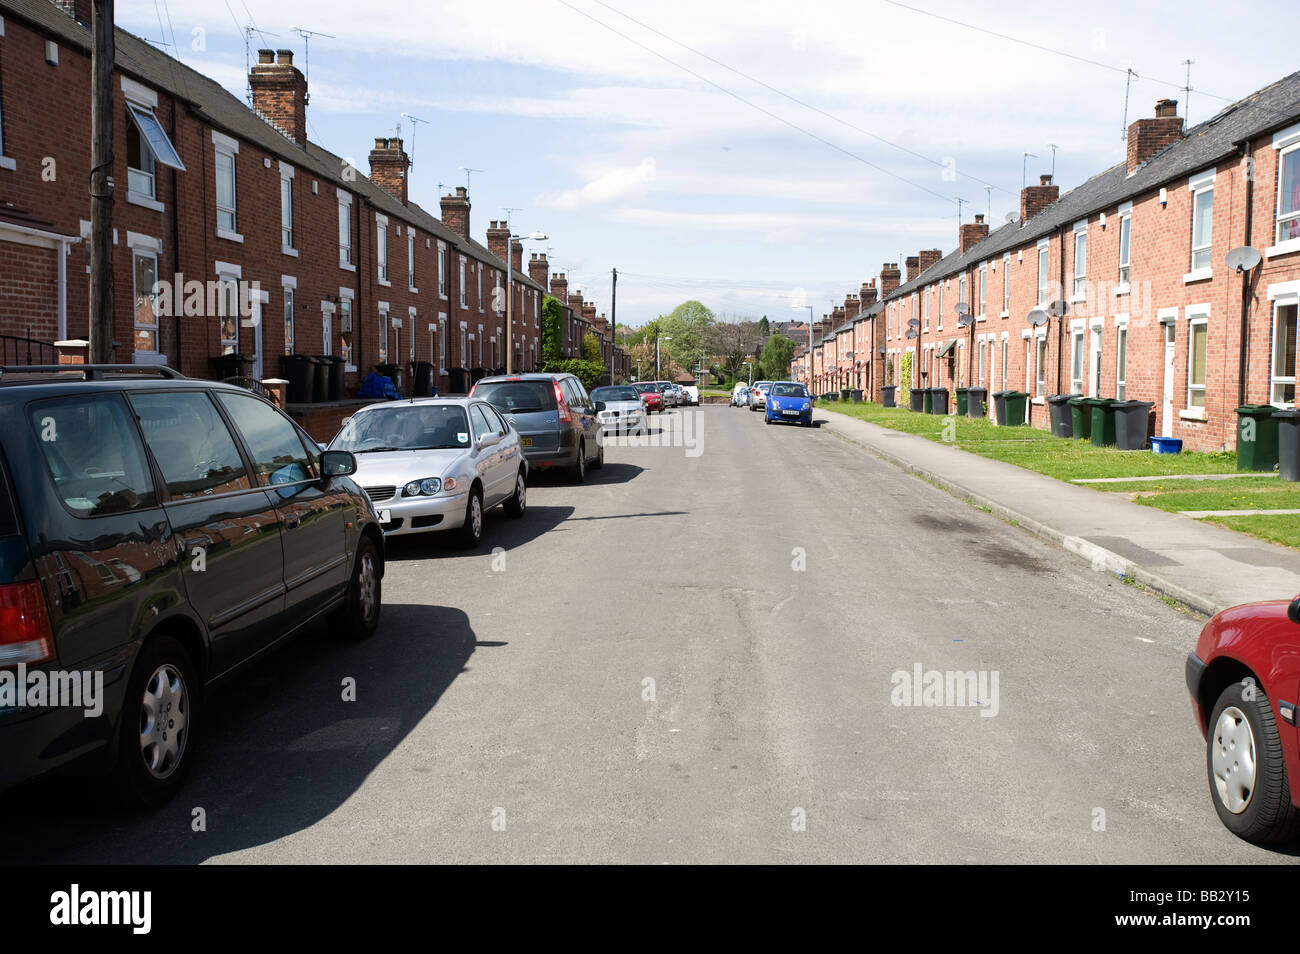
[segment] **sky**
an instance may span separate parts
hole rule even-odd
[[[847,4],[813,0],[480,0],[449,3],[387,0],[117,0],[118,25],[162,46],[241,97],[246,93],[245,25],[259,29],[247,47],[289,48],[308,73],[310,138],[365,170],[373,139],[400,131],[413,158],[409,195],[426,208],[437,211],[439,194],[469,182],[472,234],[483,242],[489,220],[509,216],[515,232],[546,232],[548,241],[530,244],[608,315],[613,267],[618,269],[617,320],[635,327],[689,299],[699,299],[721,317],[790,320],[827,312],[882,268],[926,248],[954,249],[958,223],[985,213],[996,226],[1017,209],[1021,182],[1053,171],[1064,192],[1122,159],[1126,80],[1129,120],[1152,115],[1157,98],[1172,97],[1192,125],[1296,69],[1292,31],[1263,28],[1295,20],[1291,3],[1267,1],[1246,6],[1096,1],[1078,4],[863,0]],[[315,31],[307,49],[297,28]],[[1183,91],[1191,58],[1191,98]]]

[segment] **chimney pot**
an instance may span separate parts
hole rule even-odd
[[[293,65],[293,54],[291,50],[285,49],[281,49],[277,51],[278,63],[282,65],[291,66]]]
[[[1050,186],[1052,183],[1052,176],[1049,174],[1040,175],[1040,186]],[[976,218],[982,220],[982,217],[978,216]]]
[[[1171,99],[1165,98],[1157,101],[1155,112],[1155,117],[1171,117],[1177,115],[1177,101]]]
[[[977,224],[984,222],[984,214],[976,214],[974,218]]]
[[[261,49],[258,51],[259,59],[259,63],[264,64],[274,64],[274,51],[269,49]]]

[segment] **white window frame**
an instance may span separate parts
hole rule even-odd
[[[468,307],[467,275],[468,271],[468,261],[466,256],[460,254],[459,259],[459,272],[460,278],[459,299],[460,307],[464,308]],[[465,356],[462,351],[462,358]]]
[[[1045,326],[1041,326],[1034,335],[1035,370],[1035,386],[1034,395],[1039,404],[1045,399],[1046,384],[1046,369],[1048,341]]]
[[[1088,239],[1087,220],[1075,224],[1073,231],[1074,236],[1072,287],[1071,302],[1079,302],[1086,301],[1087,271],[1087,253]]]
[[[941,332],[943,328],[944,306],[944,289],[947,282],[941,281],[939,284],[939,293],[937,305],[937,319],[936,330]]]
[[[979,292],[977,320],[983,321],[986,320],[987,303],[988,269],[988,262],[980,264],[979,273]]]
[[[1207,414],[1206,393],[1209,374],[1209,348],[1208,327],[1211,308],[1209,304],[1187,305],[1185,311],[1188,327],[1185,408],[1180,416],[1190,419],[1206,420]],[[1205,327],[1206,341],[1205,381],[1198,385],[1194,385],[1192,380],[1193,362],[1193,346],[1196,327]],[[1195,391],[1200,393],[1201,401],[1199,405],[1193,403],[1192,398]]]
[[[447,351],[447,341],[446,343],[448,317],[446,313],[440,313],[438,319],[438,362],[440,374],[448,374],[446,357]]]
[[[338,200],[338,213],[339,267],[348,271],[356,272],[356,264],[353,246],[352,215],[352,194],[339,188],[337,192]],[[345,217],[347,242],[343,242],[345,231],[343,227]]]
[[[922,292],[923,331],[928,331],[930,326],[930,302],[932,295],[933,288],[927,288]]]
[[[280,160],[279,164],[281,201],[281,249],[283,254],[297,257],[298,252],[295,246],[294,231],[294,217],[293,184],[295,177],[295,170],[293,166]],[[286,217],[289,222],[286,227]]]
[[[158,240],[128,233],[128,243],[131,253],[133,291],[132,306],[133,329],[132,346],[133,355],[154,356],[161,354],[156,288],[159,279],[158,272],[158,263],[161,244]],[[151,303],[150,310],[154,319],[151,324],[144,324],[138,321],[139,310],[135,304],[140,296],[140,289],[135,287],[136,271],[136,258],[151,259],[153,263],[154,287],[150,289],[148,295]],[[152,349],[140,348],[135,345],[140,329],[153,335],[154,346]]]
[[[391,363],[389,356],[389,303],[384,301],[377,301],[377,309],[379,318],[378,325],[378,334],[377,364]]]
[[[1115,316],[1116,338],[1116,399],[1126,401],[1127,357],[1128,330],[1129,326],[1128,314]]]
[[[1189,178],[1188,185],[1191,223],[1189,233],[1190,254],[1189,259],[1189,272],[1183,276],[1184,283],[1206,280],[1212,277],[1213,268],[1212,247],[1214,204],[1214,190],[1216,170],[1212,168]],[[1209,234],[1203,237],[1201,244],[1197,244],[1196,228],[1198,219],[1196,213],[1197,202],[1208,193],[1210,200],[1210,223]],[[1198,253],[1202,253],[1202,264],[1197,264]]]
[[[387,287],[392,287],[389,280],[388,245],[388,217],[381,214],[375,214],[376,230],[376,248],[377,278],[378,284]]]
[[[217,316],[220,354],[239,352],[240,329],[242,324],[239,305],[239,284],[242,277],[242,270],[240,265],[217,261],[214,266],[219,286]],[[225,308],[232,299],[234,304],[233,326],[235,331],[234,339],[223,338],[222,319],[233,316],[225,314]],[[235,289],[232,298],[227,298],[227,293],[231,286]],[[226,347],[229,342],[231,350],[227,352]]]
[[[293,355],[296,344],[296,317],[294,313],[297,281],[295,277],[281,275],[282,298],[283,336],[283,355]]]
[[[408,226],[407,233],[408,243],[408,290],[412,293],[418,293],[418,289],[415,278],[415,259],[416,237],[415,230]]]
[[[1119,220],[1117,233],[1118,237],[1118,269],[1116,294],[1124,294],[1129,291],[1131,278],[1132,238],[1132,202],[1127,202],[1118,207],[1117,216]]]
[[[340,335],[346,330],[350,331],[353,337],[353,343],[349,344],[341,340],[341,355],[345,360],[345,371],[355,372],[357,368],[353,360],[358,333],[355,306],[355,289],[351,288],[340,287],[339,294],[339,331]]]
[[[1070,326],[1071,352],[1071,365],[1070,394],[1083,394],[1084,362],[1085,320],[1079,319],[1071,321]]]
[[[1048,303],[1047,297],[1050,291],[1050,245],[1048,240],[1040,240],[1036,247],[1038,267],[1037,284],[1037,304],[1041,307]]]
[[[481,262],[475,262],[477,298],[478,311],[484,312],[485,308],[483,294],[483,267]]]
[[[1272,144],[1277,153],[1277,162],[1275,220],[1273,233],[1274,245],[1265,251],[1266,257],[1300,251],[1300,235],[1290,238],[1282,238],[1283,223],[1300,222],[1300,208],[1283,210],[1282,177],[1286,161],[1291,158],[1300,164],[1300,123],[1279,131],[1274,135]],[[1296,175],[1300,175],[1299,168]]]
[[[327,356],[332,355],[332,349],[334,318],[336,311],[336,306],[334,302],[326,300],[320,301],[322,324],[322,353]]]
[[[236,139],[213,130],[211,136],[214,149],[214,175],[220,176],[219,166],[221,157],[227,157],[230,162],[230,176],[231,204],[228,208],[221,205],[219,197],[221,189],[220,178],[217,179],[213,200],[216,208],[216,234],[218,238],[243,243],[244,237],[239,233],[238,202],[238,185],[237,158],[239,151],[239,143]],[[221,225],[222,212],[230,214],[233,228],[227,228]]]
[[[448,300],[447,275],[448,249],[445,242],[438,241],[438,281],[439,297],[444,300]]]
[[[1272,317],[1269,356],[1270,382],[1270,403],[1280,408],[1295,406],[1295,400],[1287,401],[1280,401],[1275,397],[1277,387],[1289,385],[1294,389],[1297,383],[1297,375],[1293,372],[1292,376],[1276,375],[1278,315],[1279,308],[1297,307],[1297,320],[1300,321],[1300,280],[1270,286],[1268,297],[1272,306]],[[1297,364],[1300,364],[1300,346],[1297,346]]]
[[[999,318],[1009,318],[1010,289],[1009,278],[1010,253],[1004,253],[1003,260],[1003,307]]]

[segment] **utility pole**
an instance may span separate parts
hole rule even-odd
[[[612,267],[611,306],[610,339],[611,354],[610,359],[610,385],[615,384],[615,355],[617,322],[616,317],[616,303],[617,269]]]
[[[114,350],[114,304],[112,266],[113,200],[113,75],[115,55],[114,28],[114,0],[92,0],[92,131],[91,212],[90,354],[90,363],[112,363]]]

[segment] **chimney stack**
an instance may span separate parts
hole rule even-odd
[[[569,294],[567,300],[567,304],[574,313],[580,317],[586,318],[584,307],[584,301],[581,293],[575,292]]]
[[[486,233],[488,249],[491,253],[504,262],[507,258],[510,231],[506,223],[501,221],[492,220]]]
[[[906,268],[905,280],[909,282],[916,278],[919,273],[919,256],[910,256],[905,259],[905,270]]]
[[[248,80],[252,91],[254,110],[297,144],[304,147],[307,142],[305,109],[307,101],[307,84],[304,76],[293,64],[293,51],[260,49],[258,62],[251,67]]]
[[[941,250],[937,249],[931,249],[927,250],[921,250],[918,254],[918,275],[922,274],[933,265],[938,263],[943,258]]]
[[[899,269],[897,263],[884,263],[880,273],[880,294],[882,299],[890,294],[899,287],[901,278]]]
[[[989,229],[983,214],[976,214],[974,223],[962,223],[959,233],[959,252],[963,253],[987,237]],[[1046,175],[1043,179],[1050,180]]]
[[[1183,121],[1177,114],[1177,100],[1162,99],[1157,101],[1154,118],[1139,119],[1130,125],[1127,132],[1127,151],[1126,172],[1131,175],[1144,163],[1167,147],[1183,137]]]
[[[875,304],[877,297],[877,290],[875,286],[875,280],[872,279],[867,282],[863,283],[860,288],[860,298],[862,311],[868,310],[871,306]]]
[[[403,142],[400,138],[377,138],[369,157],[372,181],[401,202],[404,206],[408,204],[408,181],[407,170],[410,164],[409,158],[404,151]]]
[[[1052,184],[1052,177],[1048,175],[1041,175],[1039,186],[1027,186],[1022,189],[1020,207],[1020,223],[1023,225],[1058,199],[1059,195],[1059,186]]]
[[[456,186],[454,194],[441,197],[440,201],[442,218],[444,224],[463,239],[468,241],[470,229],[470,204],[466,187]]]
[[[521,241],[513,240],[510,246],[510,257],[511,267],[516,274],[523,274],[523,246]]]
[[[551,295],[557,299],[563,305],[568,305],[567,294],[567,281],[565,273],[558,273],[552,276],[549,287]]]
[[[547,281],[549,264],[545,253],[532,253],[528,265],[528,273],[530,278],[545,290],[549,286]]]

